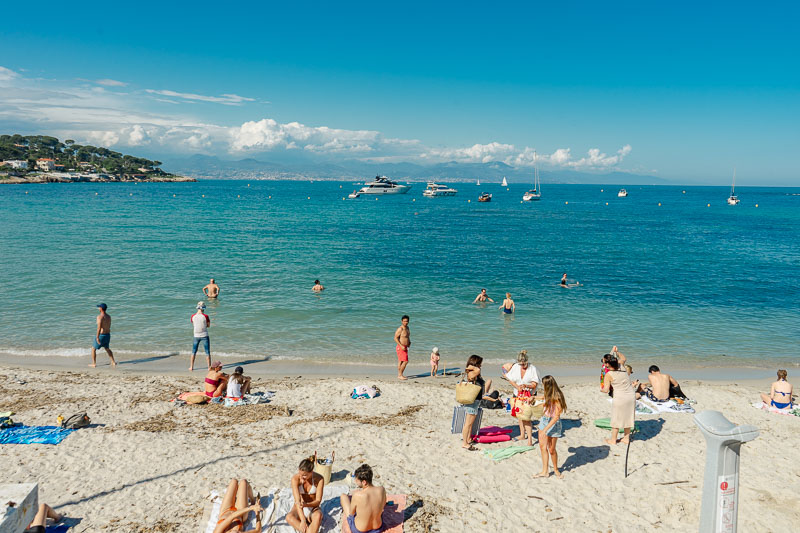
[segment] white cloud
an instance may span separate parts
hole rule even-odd
[[[19,78],[19,74],[10,69],[0,66],[0,86],[5,84],[11,82],[16,79]]]
[[[184,93],[168,90],[160,90],[146,89],[145,92],[152,94],[177,98],[193,101],[198,101],[214,103],[218,103],[226,105],[240,105],[246,102],[252,102],[256,99],[241,96],[234,94],[224,94],[220,96],[209,96],[190,93]]]
[[[173,112],[164,112],[163,106],[155,107],[155,101],[172,103],[200,101],[236,105],[255,100],[233,94],[226,94],[216,97],[162,90],[130,91],[124,94],[79,80],[80,84],[60,80],[30,79],[9,69],[0,66],[0,84],[3,88],[0,98],[0,122],[29,125],[28,130],[119,149],[126,147],[157,146],[161,152],[190,153],[194,152],[242,154],[294,150],[320,157],[349,157],[378,162],[414,161],[431,163],[452,161],[480,163],[501,162],[517,167],[528,167],[534,164],[534,149],[496,141],[464,147],[429,147],[417,140],[390,138],[375,130],[352,130],[320,126],[311,126],[296,122],[280,123],[271,117],[247,121],[237,126],[208,123],[179,112],[184,106],[172,106]],[[571,147],[558,148],[551,153],[536,153],[536,161],[544,168],[571,168],[585,170],[607,170],[619,167],[633,149],[627,144],[610,155],[592,147],[583,157],[573,160]],[[112,87],[120,85],[103,84]]]
[[[111,79],[100,79],[95,81],[95,83],[106,86],[115,87],[123,87],[129,85],[125,82]]]

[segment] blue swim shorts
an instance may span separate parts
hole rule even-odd
[[[109,349],[110,341],[111,336],[109,332],[104,334],[99,334],[93,341],[93,346],[96,350],[102,348]],[[99,344],[98,342],[99,339]]]

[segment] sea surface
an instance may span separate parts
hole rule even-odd
[[[94,333],[97,302],[106,302],[113,320],[112,347],[119,358],[189,353],[193,333],[189,319],[210,277],[223,288],[219,300],[208,302],[212,354],[220,357],[298,359],[366,365],[396,362],[393,335],[403,313],[411,316],[411,361],[426,362],[432,347],[437,345],[446,361],[460,362],[474,352],[492,360],[508,360],[522,348],[539,361],[593,363],[615,343],[627,355],[668,364],[773,366],[799,363],[800,349],[800,188],[739,188],[740,206],[727,206],[727,187],[628,187],[628,198],[617,198],[618,186],[544,185],[541,202],[520,203],[527,184],[456,184],[457,197],[423,198],[424,184],[416,184],[407,195],[344,199],[356,186],[351,182],[211,181],[171,184],[56,184],[0,187],[0,354],[87,356]],[[510,318],[497,311],[505,291],[512,294],[518,309]],[[480,289],[485,287],[496,304],[472,305]],[[565,290],[558,285],[563,272],[582,286]],[[327,287],[321,295],[310,290],[316,277]],[[490,203],[476,202],[483,191],[495,195]]]

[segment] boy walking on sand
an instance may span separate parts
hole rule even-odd
[[[396,352],[398,359],[398,379],[403,380],[407,380],[403,373],[408,364],[408,352],[410,345],[410,330],[408,325],[410,319],[408,315],[404,315],[401,319],[401,326],[395,331],[394,340],[396,344]]]

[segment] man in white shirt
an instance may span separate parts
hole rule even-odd
[[[209,371],[211,366],[210,345],[208,331],[208,326],[210,326],[210,318],[204,313],[205,304],[199,301],[196,307],[197,312],[190,317],[190,321],[193,325],[194,332],[193,347],[189,371],[193,371],[195,358],[199,345],[203,344],[207,358],[207,366]]]

